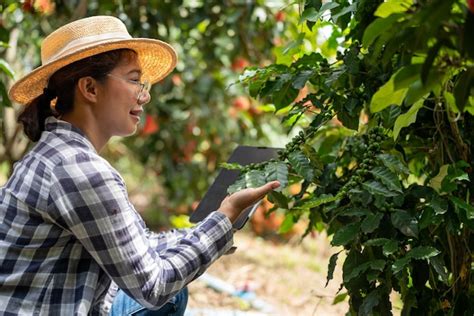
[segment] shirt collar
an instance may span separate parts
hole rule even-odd
[[[80,141],[86,145],[92,150],[96,152],[95,148],[81,129],[80,129],[68,122],[59,119],[52,116],[46,118],[45,123],[45,130],[54,133],[64,135],[73,139]]]

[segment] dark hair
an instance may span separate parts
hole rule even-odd
[[[24,131],[28,138],[34,142],[38,141],[45,128],[45,119],[50,116],[58,117],[73,111],[75,87],[79,79],[88,76],[92,77],[99,81],[104,80],[105,76],[115,68],[123,58],[134,58],[136,53],[129,49],[118,49],[91,56],[72,63],[56,71],[50,78],[47,86],[43,91],[43,93],[28,104],[18,118],[18,122],[22,124]],[[56,103],[53,110],[50,102],[56,99]]]

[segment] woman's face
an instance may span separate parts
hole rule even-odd
[[[100,124],[99,128],[105,138],[109,138],[112,136],[125,136],[133,134],[136,130],[143,110],[143,106],[150,101],[150,96],[148,92],[142,93],[140,99],[138,98],[141,88],[141,68],[135,55],[126,55],[118,65],[105,77],[104,81],[100,86],[100,92],[97,96],[98,105],[95,110],[98,121]]]

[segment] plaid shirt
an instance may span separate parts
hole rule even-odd
[[[123,179],[104,159],[100,157],[82,132],[68,123],[49,117],[46,122],[46,130],[37,144],[24,158],[15,165],[14,173],[0,192],[0,315],[41,315],[104,314],[108,311],[105,297],[112,299],[117,286],[144,306],[155,309],[164,304],[191,281],[203,273],[208,266],[232,247],[232,225],[226,216],[218,212],[214,212],[192,229],[158,234],[149,231],[129,201]]]

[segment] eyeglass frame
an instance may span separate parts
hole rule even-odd
[[[112,77],[112,78],[116,78],[135,85],[140,87],[140,89],[137,96],[137,102],[139,102],[139,101],[145,92],[149,92],[151,88],[151,84],[149,81],[145,80],[144,82],[128,79],[111,73],[107,73],[106,75]]]

